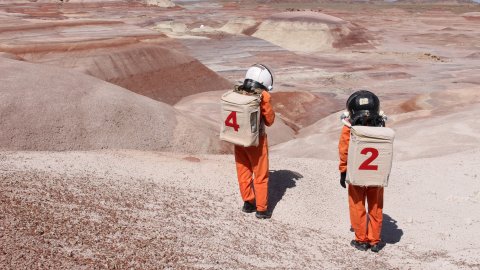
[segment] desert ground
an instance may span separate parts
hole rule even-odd
[[[469,1],[204,1],[36,0],[24,1],[0,0],[0,269],[480,269],[480,44],[480,4]],[[349,245],[354,236],[350,229],[347,192],[339,184],[337,144],[342,124],[339,118],[349,95],[360,88],[376,92],[388,117],[387,125],[395,130],[394,159],[389,184],[385,189],[384,216],[382,233],[383,249],[378,253],[358,251]],[[239,193],[232,145],[219,140],[221,95],[243,80],[246,69],[255,62],[270,65],[274,74],[273,106],[276,112],[275,124],[267,129],[270,148],[269,208],[273,214],[270,220],[260,220],[240,210],[243,203]]]

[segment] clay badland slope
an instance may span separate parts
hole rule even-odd
[[[113,50],[109,48],[105,48],[50,54],[38,57],[29,55],[36,62],[76,69],[83,72],[150,98],[173,105],[182,98],[190,95],[207,91],[231,88],[231,83],[206,67],[197,60],[187,55],[160,45],[141,43],[118,47]]]
[[[196,93],[215,90],[227,89],[231,87],[230,83],[192,57],[177,51],[181,45],[159,33],[133,25],[111,20],[70,20],[50,21],[10,20],[5,21],[0,29],[0,51],[9,52],[28,61],[75,69],[143,95],[172,105],[184,97]]]
[[[0,79],[2,87],[0,109],[2,132],[0,136],[0,148],[6,150],[83,150],[113,148],[193,152],[222,152],[221,144],[218,139],[218,131],[216,126],[198,123],[195,118],[184,116],[168,105],[136,94],[127,90],[81,73],[51,66],[34,64],[4,58],[0,58],[0,68],[3,72]]]
[[[275,14],[261,23],[253,34],[254,37],[261,38],[282,47],[292,51],[303,52],[310,52],[321,51],[354,46],[371,47],[370,42],[371,37],[368,34],[365,29],[359,26],[343,20],[339,18],[318,12],[308,11],[299,11],[297,12],[287,12]]]

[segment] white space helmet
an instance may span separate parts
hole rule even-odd
[[[259,64],[255,64],[248,69],[245,78],[243,85],[244,89],[249,89],[262,88],[269,91],[273,90],[273,76],[271,72],[265,65]]]

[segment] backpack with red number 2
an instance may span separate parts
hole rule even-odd
[[[222,95],[221,102],[221,124],[220,139],[229,142],[245,147],[252,146],[258,146],[259,140],[260,110],[261,95],[255,94],[248,95],[239,93],[232,90]]]
[[[384,187],[388,186],[388,182],[392,164],[393,152],[393,144],[395,133],[392,129],[384,127],[358,126],[352,126],[351,129],[349,146],[348,150],[347,173],[346,181],[352,185],[361,186],[380,186]]]

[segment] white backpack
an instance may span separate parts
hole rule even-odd
[[[349,146],[348,150],[347,173],[346,181],[352,185],[361,186],[380,186],[384,187],[388,186],[389,175],[390,175],[393,156],[393,144],[395,133],[392,129],[384,127],[352,126],[351,129]]]
[[[221,122],[220,139],[238,145],[246,147],[251,146],[258,146],[259,140],[260,114],[261,114],[260,109],[261,96],[257,94],[248,95],[239,93],[232,90],[222,95],[221,100]]]

